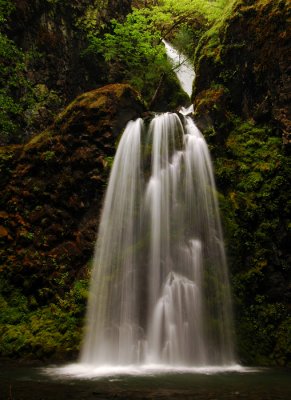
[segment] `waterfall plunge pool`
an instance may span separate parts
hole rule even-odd
[[[259,400],[286,400],[291,398],[290,370],[286,369],[256,368],[247,368],[239,366],[233,366],[232,370],[221,367],[217,369],[210,367],[203,369],[186,368],[179,370],[146,367],[109,370],[103,369],[103,373],[96,374],[91,366],[91,376],[89,369],[85,372],[85,367],[77,372],[77,365],[69,365],[65,367],[50,366],[46,367],[35,367],[9,362],[1,362],[0,377],[0,396],[1,400],[84,400],[118,399],[122,400],[141,399],[164,400],[172,399],[179,400],[228,400],[232,399]]]
[[[104,377],[121,376],[158,376],[170,374],[172,375],[179,374],[200,374],[209,375],[233,372],[244,373],[257,372],[257,369],[246,367],[236,364],[225,366],[202,366],[196,367],[174,366],[170,366],[167,364],[148,364],[140,365],[118,366],[113,366],[109,365],[99,366],[80,364],[72,364],[58,368],[47,368],[42,371],[50,376],[83,379],[91,379]]]

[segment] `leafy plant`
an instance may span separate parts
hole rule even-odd
[[[166,58],[164,48],[161,42],[159,33],[151,24],[149,19],[141,11],[135,11],[128,15],[123,24],[115,20],[111,21],[112,32],[105,34],[103,38],[91,34],[89,38],[90,42],[88,52],[96,52],[102,54],[105,60],[110,66],[110,74],[113,81],[119,80],[128,81],[132,84],[145,95],[149,94],[157,84],[161,74],[169,68]]]
[[[8,283],[0,280],[0,305],[2,312],[0,318],[0,335],[1,339],[0,352],[2,356],[14,356],[29,358],[37,358],[41,359],[49,357],[67,357],[76,354],[80,343],[82,330],[83,320],[87,298],[87,290],[88,284],[87,280],[77,280],[67,292],[62,296],[58,295],[53,303],[42,306],[38,303],[36,299],[30,296],[24,296],[19,289],[9,287]],[[64,282],[65,276],[61,276],[58,285],[63,286]]]
[[[0,88],[0,142],[6,142],[20,135],[20,127],[23,122],[23,112],[34,103],[32,86],[26,77],[25,54],[17,47],[13,41],[8,38],[4,31],[5,23],[10,14],[13,9],[13,4],[9,1],[1,1],[0,6],[0,21],[2,21],[2,30],[0,27]]]
[[[140,91],[147,101],[150,101],[162,77],[171,75],[171,67],[167,61],[162,39],[169,37],[177,46],[180,51],[188,54],[190,58],[193,58],[195,46],[201,33],[202,25],[209,23],[221,13],[226,1],[206,1],[199,0],[189,1],[185,0],[181,1],[165,0],[167,1],[138,2],[139,8],[134,8],[122,23],[113,18],[110,29],[100,37],[100,29],[91,29],[89,35],[89,46],[86,53],[97,53],[103,55],[104,59],[109,65],[109,80],[114,81],[127,81]]]

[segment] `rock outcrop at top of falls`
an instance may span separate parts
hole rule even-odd
[[[0,153],[0,166],[3,177],[0,189],[0,259],[4,299],[3,308],[7,315],[0,328],[0,336],[5,337],[0,348],[1,355],[10,355],[10,350],[14,355],[33,354],[37,357],[37,349],[42,354],[67,353],[69,349],[76,348],[76,338],[63,339],[62,346],[55,337],[50,345],[45,338],[45,331],[48,325],[54,326],[53,322],[45,321],[36,328],[27,315],[37,308],[55,304],[71,290],[76,279],[80,279],[87,274],[87,263],[92,256],[103,195],[109,173],[116,142],[128,120],[136,118],[143,112],[143,106],[136,93],[127,85],[118,84],[107,86],[81,95],[60,114],[52,126],[23,146],[10,146],[2,147]],[[22,302],[22,313],[14,321],[14,327],[10,319],[11,307],[18,308]],[[37,320],[46,319],[44,310]],[[64,324],[67,318],[64,313],[62,319]],[[69,309],[75,299],[71,299]],[[58,314],[55,310],[53,320]],[[20,336],[15,333],[22,332]]]

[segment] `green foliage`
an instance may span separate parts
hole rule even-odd
[[[84,31],[90,33],[94,32],[95,34],[99,33],[106,28],[106,24],[104,16],[104,11],[108,6],[108,0],[94,0],[91,4],[86,7],[85,12],[82,16],[78,18],[76,22],[76,26],[80,28]]]
[[[100,37],[100,28],[96,26],[96,17],[87,18],[87,24],[92,26],[88,30],[90,43],[87,52],[93,54],[101,54],[109,65],[109,77],[111,81],[125,81],[130,83],[141,92],[147,101],[151,100],[162,76],[166,75],[170,78],[171,68],[166,59],[164,47],[161,41],[162,38],[170,38],[181,52],[188,54],[192,58],[196,44],[203,30],[202,26],[217,18],[222,12],[226,1],[204,1],[200,0],[188,1],[176,1],[168,0],[161,2],[150,2],[140,4],[140,8],[132,11],[122,23],[114,19],[111,22],[111,30]],[[98,10],[96,7],[94,12],[98,14]]]
[[[61,104],[61,98],[53,91],[49,91],[45,85],[41,84],[33,86],[27,77],[26,60],[30,55],[29,53],[25,54],[15,45],[13,41],[9,40],[6,35],[0,32],[0,58],[1,62],[0,71],[0,143],[19,142],[23,141],[24,137],[23,131],[34,126],[35,119],[39,117],[39,111],[49,109],[48,113],[52,114]]]
[[[287,285],[290,266],[287,259],[282,255],[287,253],[288,243],[288,227],[290,223],[290,210],[288,177],[291,173],[290,159],[284,155],[280,138],[274,135],[272,129],[266,126],[258,126],[251,122],[244,122],[236,118],[233,122],[233,127],[226,140],[223,155],[219,146],[213,146],[213,153],[217,155],[215,162],[217,185],[225,192],[220,201],[223,217],[234,291],[236,310],[236,320],[239,352],[243,362],[264,365],[271,364],[290,365],[290,339],[288,339],[288,311],[286,304]]]
[[[17,120],[19,115],[23,110],[23,103],[25,103],[24,97],[22,96],[20,101],[16,100],[14,93],[21,88],[26,86],[27,82],[24,77],[24,72],[25,68],[24,63],[24,55],[15,45],[12,41],[7,38],[4,34],[0,32],[0,57],[1,61],[0,74],[0,125],[1,135],[6,136],[16,133],[18,128]]]
[[[280,365],[282,366],[290,364],[291,346],[291,320],[286,305],[279,303],[269,303],[265,296],[257,295],[253,304],[248,308],[239,314],[239,329],[237,333],[238,343],[244,362],[248,363],[251,362],[256,365]]]
[[[43,153],[42,157],[45,161],[49,161],[54,159],[56,156],[54,151],[47,151]]]
[[[197,17],[204,18],[208,21],[211,22],[220,18],[229,3],[229,0],[165,0],[158,2],[151,2],[154,4],[149,4],[143,11],[149,14],[154,14],[152,17],[157,25],[161,27],[164,32],[170,29],[173,29],[173,25],[178,25],[182,23],[189,23],[190,26]]]
[[[7,35],[3,31],[4,23],[0,30],[0,112],[0,142],[9,142],[11,137],[16,137],[20,135],[20,126],[23,119],[23,114],[25,110],[31,106],[34,102],[32,94],[32,88],[26,76],[25,57],[24,53],[18,48],[12,40],[8,39]],[[12,2],[0,2],[0,21],[5,22],[13,8]]]
[[[237,1],[238,0],[227,0],[221,2],[221,7],[219,7],[217,15],[213,14],[213,18],[211,18],[211,23],[209,27],[201,37],[198,45],[195,49],[195,61],[197,64],[206,59],[211,63],[220,64],[221,62],[221,52],[223,51],[223,47],[221,43],[221,40],[228,25],[227,20],[233,13],[233,9]],[[222,69],[220,72],[225,73],[225,69]]]
[[[112,33],[107,33],[101,38],[90,34],[90,45],[88,49],[89,52],[95,52],[103,54],[105,61],[111,65],[111,75],[113,80],[119,80],[128,81],[146,96],[153,93],[154,88],[156,87],[161,74],[169,69],[166,58],[164,47],[160,41],[160,33],[154,29],[150,20],[141,11],[135,11],[128,15],[123,24],[115,20],[111,20],[112,28]]]
[[[106,156],[108,157],[104,157],[105,164],[106,168],[107,168],[111,169],[113,165],[114,159],[114,157],[112,156]]]
[[[0,306],[2,311],[0,317],[0,355],[8,357],[23,357],[33,359],[35,358],[42,359],[54,357],[69,357],[76,354],[78,350],[81,338],[83,320],[87,298],[87,280],[80,280],[75,282],[71,288],[63,296],[57,295],[55,302],[44,306],[40,306],[35,298],[25,296],[17,289],[7,286],[7,282],[1,282]],[[65,284],[66,276],[62,276],[57,282],[60,287]]]
[[[193,49],[195,44],[198,40],[201,34],[201,30],[199,29],[194,29],[190,27],[186,24],[182,24],[177,31],[174,38],[173,39],[173,46],[180,52],[188,56],[190,60],[192,57],[193,59],[193,53],[194,53]]]
[[[12,2],[8,0],[0,0],[0,24],[4,25],[7,20],[7,18],[13,10],[14,8],[14,6]]]

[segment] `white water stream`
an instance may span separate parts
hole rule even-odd
[[[191,64],[185,55],[180,53],[167,42],[163,40],[165,47],[167,55],[173,66],[175,72],[179,80],[181,86],[186,93],[191,97],[192,92],[192,88],[193,82],[195,78],[195,73]]]
[[[81,363],[99,365],[161,364],[176,366],[187,366],[226,365],[234,362],[231,332],[231,305],[226,263],[211,162],[206,143],[190,117],[182,117],[182,122],[176,113],[165,113],[154,118],[147,130],[141,119],[129,123],[119,144],[113,167],[107,192],[96,247],[87,318],[87,331],[82,351]]]
[[[161,366],[165,368],[211,368],[216,365],[219,370],[236,366],[233,347],[231,298],[224,246],[211,161],[206,142],[190,116],[167,113],[154,117],[148,127],[141,119],[129,122],[120,141],[115,158],[105,199],[96,246],[86,321],[86,332],[80,358],[80,367],[97,369],[103,366],[127,368],[134,365],[143,369]],[[189,76],[195,76],[192,69],[185,74],[181,69],[183,85],[190,86]]]

